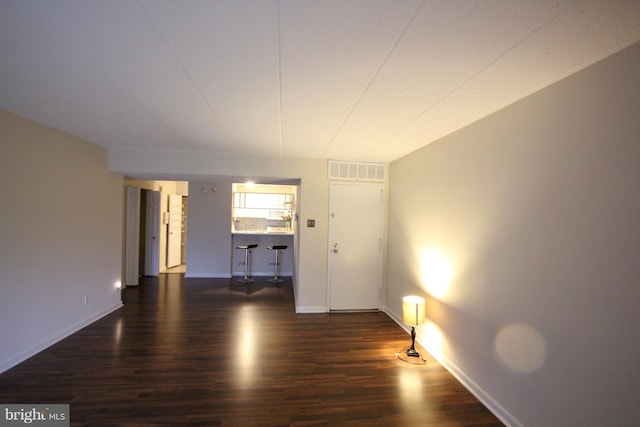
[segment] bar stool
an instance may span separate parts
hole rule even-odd
[[[249,254],[250,250],[255,248],[259,245],[255,244],[250,244],[246,245],[242,245],[236,246],[236,249],[241,249],[245,251],[244,272],[244,277],[236,280],[239,282],[245,284],[254,282],[254,279],[248,278],[248,274]]]
[[[274,245],[266,249],[270,250],[274,250],[275,252],[274,275],[274,277],[268,280],[268,282],[273,283],[280,283],[284,282],[284,280],[279,278],[278,276],[279,254],[281,250],[287,249],[287,245]]]

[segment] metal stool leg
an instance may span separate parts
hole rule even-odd
[[[245,253],[244,270],[244,276],[241,278],[236,280],[241,283],[246,284],[254,282],[254,279],[249,278],[248,276],[249,254],[250,250],[258,246],[256,245],[245,245],[247,246],[236,247],[239,249],[244,249]]]
[[[269,279],[268,278],[268,282],[273,283],[281,283],[285,280],[278,278],[278,274],[279,254],[280,250],[275,250],[276,258],[275,256],[274,276],[273,278]]]
[[[273,246],[267,249],[273,249],[275,252],[275,254],[274,277],[268,280],[268,282],[273,283],[280,283],[284,282],[284,280],[278,277],[279,254],[279,253],[281,249],[285,249],[288,247],[284,245],[279,245],[281,246]]]

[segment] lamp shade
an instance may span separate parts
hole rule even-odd
[[[417,296],[404,296],[403,299],[403,309],[402,307],[403,322],[408,325],[415,326],[423,324],[425,320],[425,299],[421,297]]]

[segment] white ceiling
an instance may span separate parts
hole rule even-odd
[[[465,0],[208,0],[0,0],[0,107],[109,148],[208,151],[223,154],[297,158],[324,158],[359,161],[392,161],[452,132],[640,40],[640,0],[614,0]]]

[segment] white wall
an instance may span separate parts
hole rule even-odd
[[[22,118],[0,110],[0,210],[2,217],[0,224],[0,337],[0,373],[86,325],[121,306],[120,291],[114,286],[121,279],[123,189],[123,176],[108,171],[106,150]],[[89,296],[89,304],[84,304],[84,295]]]
[[[216,277],[225,278],[230,277],[231,267],[231,216],[232,182],[213,182],[191,181],[189,185],[191,191],[189,202],[187,240],[187,277]]]
[[[123,150],[115,150],[110,153],[110,169],[130,176],[171,176],[175,179],[188,179],[193,182],[212,183],[228,180],[238,182],[243,182],[250,179],[265,183],[258,178],[268,178],[270,183],[280,180],[300,180],[298,199],[299,219],[296,245],[299,250],[294,254],[296,266],[294,270],[293,283],[296,296],[296,311],[301,312],[324,312],[327,308],[327,249],[329,184],[327,178],[327,162],[323,160],[277,159],[220,156],[211,153],[170,152]],[[187,269],[192,262],[194,234],[188,231]],[[189,229],[193,228],[192,207],[192,199],[190,195],[189,220]],[[316,219],[316,228],[306,228],[306,219]],[[222,230],[230,240],[229,227],[231,217]],[[191,188],[190,192],[192,196],[197,190]],[[200,244],[210,245],[210,240]],[[194,275],[199,273],[194,270]]]
[[[397,318],[401,310],[401,296],[413,293],[427,296],[429,324],[419,328],[419,340],[512,425],[541,426],[640,426],[640,309],[640,45],[636,45],[390,165],[390,181],[388,283],[386,299],[389,313]]]

